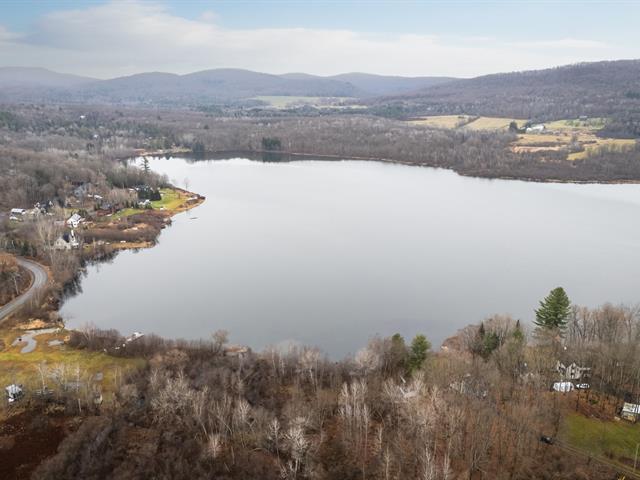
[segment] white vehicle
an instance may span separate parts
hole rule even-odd
[[[587,390],[585,389],[590,389],[590,385],[587,383],[581,383],[579,384],[575,385],[576,389]]]

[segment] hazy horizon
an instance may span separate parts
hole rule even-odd
[[[634,22],[640,15],[640,5],[617,1],[615,11],[610,9],[611,2],[538,1],[526,2],[411,2],[359,1],[339,3],[326,1],[296,2],[195,2],[124,0],[74,2],[66,0],[48,2],[26,1],[0,4],[0,66],[42,67],[58,72],[105,79],[148,72],[188,73],[219,68],[236,68],[273,74],[300,72],[324,76],[353,72],[400,76],[447,76],[466,78],[493,73],[539,69],[591,61],[640,58],[640,35]]]

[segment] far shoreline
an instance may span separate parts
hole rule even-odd
[[[175,149],[146,151],[131,156],[123,157],[122,160],[132,161],[138,158],[151,157],[169,158],[182,156],[204,161],[209,160],[223,160],[231,155],[241,158],[246,158],[250,160],[278,163],[286,163],[292,161],[300,161],[317,159],[321,161],[363,161],[402,165],[406,166],[439,169],[451,171],[462,177],[490,180],[498,180],[517,181],[529,183],[564,184],[589,185],[640,185],[640,179],[593,180],[583,180],[572,178],[567,179],[557,178],[542,178],[522,176],[496,175],[487,174],[485,175],[461,172],[451,167],[379,157],[368,157],[328,154],[265,150],[208,150],[203,153],[196,154],[191,149],[179,148]],[[286,156],[290,159],[261,160],[254,157],[266,155],[279,156]],[[208,158],[212,156],[220,157],[222,158]]]

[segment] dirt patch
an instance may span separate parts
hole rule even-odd
[[[30,319],[23,323],[19,324],[16,328],[22,330],[37,330],[41,329],[50,328],[51,324],[44,321],[40,319]]]
[[[46,458],[56,453],[58,446],[73,427],[72,419],[68,417],[52,417],[39,410],[29,410],[14,413],[8,418],[0,422],[0,478],[5,480],[16,479],[28,479],[35,468]]]

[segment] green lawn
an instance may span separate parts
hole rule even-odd
[[[623,458],[634,459],[636,447],[640,441],[640,424],[632,424],[623,420],[617,421],[603,421],[573,413],[567,416],[560,434],[561,438],[575,447],[596,454],[605,456],[612,454],[616,460]]]
[[[180,192],[176,190],[165,188],[167,189],[161,189],[162,199],[157,201],[153,201],[151,206],[155,209],[159,209],[163,207],[168,210],[174,210],[178,208],[183,204],[186,199],[186,196]]]
[[[177,209],[184,203],[187,198],[187,195],[177,190],[169,188],[160,189],[162,196],[161,200],[151,202],[153,209],[160,209],[163,207],[167,210],[172,211]],[[135,214],[144,212],[144,209],[132,208],[127,208],[119,211],[107,218],[111,220],[115,220],[133,215]]]

